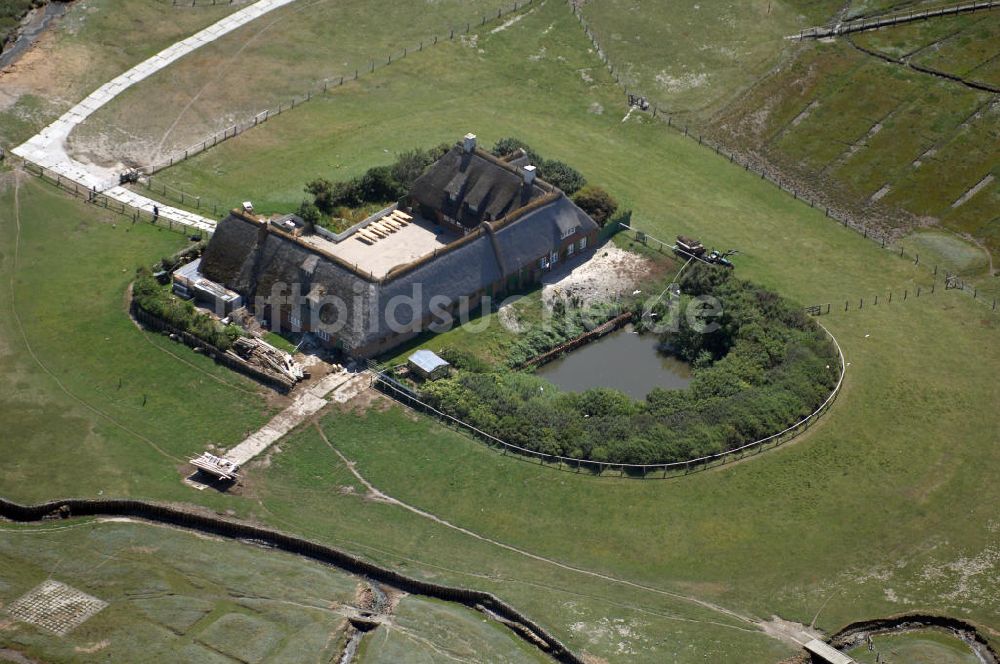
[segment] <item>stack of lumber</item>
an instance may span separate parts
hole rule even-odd
[[[386,215],[374,221],[358,231],[355,235],[356,239],[366,244],[371,245],[379,241],[400,230],[413,221],[412,216],[397,209]]]
[[[225,480],[235,480],[240,467],[230,460],[216,456],[208,452],[205,452],[200,456],[189,461],[192,465],[212,475]]]
[[[252,337],[240,337],[233,343],[233,349],[227,352],[243,359],[269,373],[273,373],[293,381],[298,381],[304,379],[304,372],[302,366],[295,362],[289,354],[259,339]]]

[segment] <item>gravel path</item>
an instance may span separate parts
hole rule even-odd
[[[112,199],[151,213],[154,206],[158,206],[160,218],[201,230],[212,231],[216,221],[165,205],[119,186],[117,170],[84,163],[72,158],[67,151],[67,137],[78,125],[125,90],[168,66],[180,58],[275,9],[289,4],[295,0],[260,0],[255,3],[226,17],[191,36],[174,44],[130,69],[97,89],[39,133],[11,151],[22,158],[89,189],[96,189]]]

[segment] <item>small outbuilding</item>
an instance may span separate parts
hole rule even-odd
[[[436,354],[429,350],[421,349],[412,354],[408,359],[408,366],[409,370],[418,376],[426,380],[436,380],[440,378],[445,377],[449,374],[451,365]]]
[[[193,299],[200,303],[209,307],[218,315],[225,316],[242,305],[242,299],[239,294],[217,283],[206,278],[200,271],[201,259],[199,258],[173,271],[173,292],[186,299]]]

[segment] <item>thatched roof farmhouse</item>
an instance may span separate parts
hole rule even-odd
[[[355,356],[368,357],[379,354],[425,330],[434,329],[461,310],[478,308],[482,296],[497,296],[537,281],[542,273],[593,248],[599,226],[558,189],[535,176],[534,167],[509,163],[477,148],[475,136],[471,134],[428,169],[401,203],[338,235],[303,226],[287,217],[271,221],[237,209],[219,224],[201,260],[202,274],[241,294],[257,316],[276,328],[313,332],[333,346]]]

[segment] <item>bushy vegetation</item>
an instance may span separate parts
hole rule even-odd
[[[243,334],[241,329],[234,325],[222,326],[208,315],[197,311],[191,301],[182,300],[170,294],[146,268],[137,271],[137,277],[133,285],[133,297],[137,305],[149,313],[162,319],[174,327],[191,334],[221,350],[228,350],[232,345],[234,340]]]
[[[546,159],[536,152],[525,142],[515,137],[507,137],[497,141],[492,151],[493,156],[505,157],[520,149],[527,154],[532,164],[536,166],[539,177],[562,190],[568,195],[573,195],[584,187],[588,183],[581,173],[562,161]]]
[[[543,379],[523,372],[487,370],[474,363],[461,363],[454,377],[426,385],[424,393],[431,404],[508,442],[542,452],[603,462],[647,464],[675,462],[732,449],[780,430],[811,412],[826,398],[838,378],[839,365],[835,349],[823,331],[798,308],[775,293],[736,278],[727,270],[700,266],[691,271],[683,282],[685,306],[698,308],[697,296],[710,295],[723,303],[722,314],[712,319],[681,315],[676,330],[661,334],[664,347],[694,365],[694,377],[687,390],[653,390],[644,401],[635,401],[623,393],[608,389],[595,389],[580,393],[563,393]],[[660,321],[669,318],[676,305],[656,309]],[[564,316],[561,330],[580,323],[571,316]],[[699,331],[699,319],[713,324],[705,334]],[[529,350],[532,342],[526,339],[523,353]]]
[[[4,46],[8,41],[14,38],[18,26],[23,17],[33,8],[38,7],[45,4],[46,0],[0,0],[0,47]]]
[[[574,202],[602,227],[605,225],[618,208],[618,201],[600,186],[587,185],[575,194],[573,198]]]
[[[374,204],[379,205],[398,200],[410,191],[414,182],[425,172],[428,167],[443,156],[452,147],[446,143],[428,150],[417,148],[401,153],[392,165],[372,167],[362,175],[345,181],[334,182],[321,178],[308,182],[304,190],[312,196],[312,201],[303,202],[299,210],[299,215],[308,222],[322,224],[325,219],[345,214],[343,209],[352,210]]]

